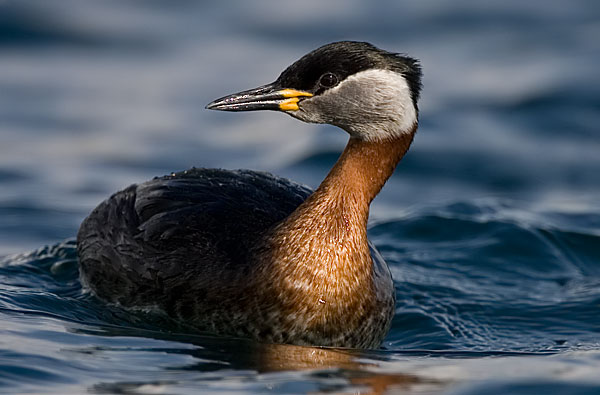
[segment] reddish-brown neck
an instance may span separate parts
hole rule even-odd
[[[416,126],[410,133],[403,134],[392,140],[370,142],[351,137],[341,156],[328,175],[314,193],[287,218],[273,229],[267,239],[269,260],[276,268],[271,267],[272,273],[280,272],[296,287],[302,288],[306,292],[310,287],[313,291],[322,292],[350,291],[354,286],[364,286],[371,275],[371,262],[366,230],[370,203],[379,192],[411,144]]]
[[[339,159],[314,194],[315,199],[319,196],[334,196],[338,199],[349,199],[348,201],[355,203],[360,203],[362,210],[366,209],[380,191],[387,180],[392,174],[397,165],[409,148],[414,136],[414,132],[409,134],[404,134],[391,140],[377,141],[372,142],[351,138]],[[305,204],[309,205],[313,199],[309,199]]]

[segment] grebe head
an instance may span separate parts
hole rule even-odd
[[[345,130],[353,137],[369,141],[385,140],[413,131],[418,121],[418,110],[417,103],[421,87],[421,69],[417,60],[406,56],[381,50],[368,43],[344,41],[325,45],[307,54],[283,71],[275,82],[253,89],[241,92],[218,99],[207,105],[208,109],[232,111],[275,110],[284,112],[305,122],[333,124]]]

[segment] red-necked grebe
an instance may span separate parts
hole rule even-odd
[[[378,347],[389,329],[394,312],[395,292],[389,269],[367,238],[366,228],[370,203],[380,190],[410,146],[417,128],[421,71],[417,61],[409,57],[383,51],[367,43],[355,42],[337,42],[315,49],[287,68],[274,83],[221,98],[209,104],[208,109],[231,111],[273,110],[284,112],[305,122],[326,123],[340,127],[351,136],[341,156],[325,179],[315,191],[267,173],[244,170],[193,169],[128,187],[103,202],[85,219],[78,233],[78,246],[82,282],[100,298],[127,307],[159,309],[199,331],[252,338],[267,342],[364,348]]]

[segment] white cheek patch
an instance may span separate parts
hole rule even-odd
[[[373,141],[396,137],[403,134],[411,133],[417,121],[417,112],[412,100],[410,88],[405,78],[399,73],[393,71],[380,69],[372,69],[357,73],[349,77],[337,86],[326,93],[332,100],[334,98],[342,106],[337,110],[346,114],[344,127],[351,135],[366,140]]]

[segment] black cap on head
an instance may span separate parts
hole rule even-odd
[[[370,69],[381,69],[394,71],[402,74],[408,82],[414,103],[418,101],[421,88],[421,68],[419,63],[416,59],[400,54],[385,51],[365,42],[343,41],[325,45],[307,54],[283,71],[276,82],[279,86],[296,89],[312,93],[316,95],[342,81],[353,74]]]

